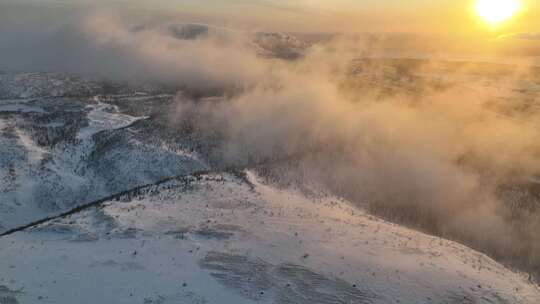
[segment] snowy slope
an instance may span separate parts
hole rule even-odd
[[[117,106],[112,105],[100,102],[100,98],[96,97],[97,104],[92,104],[87,107],[90,110],[87,115],[88,125],[81,129],[77,137],[80,139],[90,139],[93,135],[103,131],[119,129],[124,128],[142,119],[146,119],[148,117],[134,117],[129,115],[121,114]]]
[[[80,78],[58,73],[44,73],[37,72],[33,73],[0,73],[0,99],[22,99],[44,97],[88,96],[93,95],[102,90],[102,85],[96,82],[85,80]]]
[[[321,193],[307,197],[296,189],[278,189],[261,181],[253,172],[247,172],[246,176],[223,174],[192,176],[146,188],[105,204],[103,208],[96,208],[0,239],[0,298],[13,303],[294,303],[539,303],[540,290],[528,282],[524,276],[512,272],[484,255],[456,243],[430,236],[383,221],[351,206],[349,202]]]
[[[117,105],[105,103],[100,100],[116,98],[117,95],[100,95],[84,97],[88,82],[44,74],[17,74],[0,78],[0,97],[11,95],[12,99],[0,99],[0,233],[35,220],[62,212],[72,207],[141,185],[155,182],[165,177],[181,174],[204,168],[205,164],[192,153],[186,152],[182,143],[170,136],[154,137],[147,134],[156,132],[155,122],[145,122],[149,118],[144,114],[135,116],[122,113]],[[40,88],[39,94],[45,92],[46,84],[54,92],[53,83],[82,97],[39,97],[24,100],[21,96],[34,96],[23,89]],[[143,100],[140,94],[122,95],[133,107],[141,103],[160,103],[164,95],[152,96],[147,94]]]

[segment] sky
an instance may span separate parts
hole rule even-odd
[[[494,29],[481,22],[472,10],[475,0],[331,0],[164,0],[2,0],[6,3],[16,3],[20,6],[30,3],[41,6],[65,6],[75,4],[96,5],[127,8],[133,11],[159,12],[171,15],[178,14],[252,28],[297,32],[398,32],[455,35],[496,35],[514,33],[540,33],[540,4],[533,0],[523,0],[525,8],[515,18],[501,26]]]
[[[501,52],[505,54],[533,56],[540,54],[540,2],[533,0],[522,0],[523,8],[515,16],[504,22],[495,26],[482,21],[474,11],[476,0],[288,0],[75,0],[0,0],[0,26],[10,20],[19,23],[42,23],[44,27],[50,24],[79,18],[84,14],[95,10],[106,11],[120,11],[130,19],[135,21],[140,17],[163,21],[168,19],[175,22],[197,22],[250,31],[277,31],[293,33],[374,33],[386,35],[415,35],[424,39],[420,45],[427,50],[439,47],[449,52],[470,53]]]

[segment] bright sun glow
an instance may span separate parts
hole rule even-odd
[[[477,0],[476,11],[481,18],[485,21],[491,24],[497,24],[507,20],[516,14],[521,7],[521,0]]]

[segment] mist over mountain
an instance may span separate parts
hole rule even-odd
[[[454,304],[466,298],[469,303],[534,303],[540,293],[534,279],[540,274],[540,223],[538,178],[540,171],[539,117],[540,71],[533,56],[510,59],[442,51],[424,36],[401,34],[321,34],[249,30],[170,17],[138,16],[97,6],[88,12],[77,11],[65,19],[47,20],[9,18],[0,20],[0,176],[0,234],[15,245],[0,254],[17,266],[5,271],[18,282],[8,286],[0,280],[0,297],[12,300],[38,295],[16,291],[26,285],[37,286],[13,269],[23,266],[16,256],[19,251],[37,267],[56,249],[53,243],[44,244],[35,255],[25,249],[50,236],[77,261],[64,266],[92,276],[94,267],[106,267],[117,285],[124,280],[138,287],[152,271],[162,274],[159,295],[142,295],[146,287],[128,291],[150,304],[189,299],[190,303],[216,302],[210,292],[200,294],[206,280],[196,277],[210,271],[213,281],[209,288],[232,303],[276,300],[280,303],[381,303],[403,299],[413,303],[428,298]],[[159,268],[166,261],[176,268],[176,258],[166,251],[180,252],[193,277]],[[86,246],[94,241],[107,258],[86,266]],[[145,264],[137,258],[151,254],[145,241],[161,249]],[[193,279],[197,292],[189,293],[179,280]],[[393,264],[371,257],[379,255],[405,262]],[[61,289],[51,288],[50,298],[61,299]],[[130,299],[108,291],[107,295],[125,303]],[[359,268],[350,274],[339,260]],[[186,290],[172,292],[171,279]],[[145,273],[127,279],[122,271]],[[128,257],[114,258],[115,251],[128,252]],[[385,220],[433,235],[429,237]],[[316,284],[327,286],[328,290],[312,291]],[[260,270],[260,274],[251,273],[248,264]],[[290,251],[275,251],[290,245]]]

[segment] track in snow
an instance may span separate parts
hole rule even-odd
[[[163,178],[155,182],[139,186],[113,194],[103,198],[80,205],[62,213],[34,221],[21,226],[10,229],[0,234],[0,238],[5,237],[48,222],[84,211],[90,208],[99,206],[108,201],[114,200],[128,194],[136,193],[139,191],[149,187],[160,185],[173,180],[179,180],[191,176],[196,177],[216,173],[239,173],[244,170],[251,168],[256,168],[258,167],[287,162],[297,159],[303,155],[296,155],[287,158],[268,161],[263,161],[258,163],[241,166],[231,166],[220,168],[204,170],[200,170],[193,172],[180,175]]]

